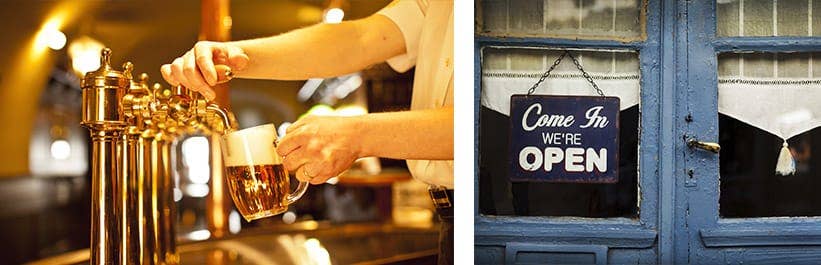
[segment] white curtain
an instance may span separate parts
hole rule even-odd
[[[718,104],[719,112],[768,132],[785,140],[815,128],[821,126],[821,76],[813,65],[821,66],[821,62],[817,62],[812,53],[762,53],[740,54],[727,53],[719,56],[719,80],[718,89],[719,95]]]
[[[505,115],[509,115],[510,96],[516,94],[526,94],[530,88],[560,55],[562,51],[547,49],[514,49],[493,48],[484,50],[483,59],[481,105]],[[590,75],[605,95],[619,97],[622,110],[626,109],[639,104],[639,85],[640,81],[638,63],[638,54],[633,52],[617,51],[573,51],[582,66]],[[573,95],[594,96],[598,95],[589,82],[585,79],[569,57],[565,57],[561,63],[542,84],[535,89],[534,94],[547,95]]]

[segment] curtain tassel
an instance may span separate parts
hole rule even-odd
[[[788,146],[786,139],[783,144],[781,149],[776,167],[776,172],[778,175],[785,176],[794,174],[795,170],[795,163]]]

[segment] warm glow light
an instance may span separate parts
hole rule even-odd
[[[314,23],[322,19],[323,13],[321,9],[314,6],[309,6],[305,5],[298,8],[295,14],[295,16],[299,21],[307,23]]]
[[[54,28],[44,29],[40,33],[38,37],[38,42],[40,42],[46,46],[54,50],[60,50],[65,46],[66,42],[66,35],[62,32]]]
[[[327,105],[322,104],[318,104],[310,108],[306,113],[307,115],[324,116],[330,116],[334,114],[334,109],[331,107]]]
[[[211,237],[209,236],[211,235],[209,231],[205,229],[201,229],[203,230],[198,230],[190,232],[188,235],[189,240],[198,241],[206,240]]]
[[[222,22],[223,26],[227,28],[231,28],[233,23],[232,21],[232,17],[230,16],[225,16],[224,18],[223,16]]]
[[[191,137],[184,140],[181,147],[182,151],[183,160],[187,168],[187,176],[190,182],[196,184],[207,184],[210,178],[210,163],[209,159],[210,149],[209,143],[207,137],[198,136],[196,137]]]
[[[230,233],[233,234],[239,233],[241,229],[241,223],[240,216],[238,212],[234,210],[229,214],[228,221],[228,228]]]
[[[340,23],[343,20],[344,16],[344,12],[342,9],[338,8],[331,8],[327,10],[326,9],[324,16],[323,15],[323,20],[325,23],[334,24]]]
[[[36,42],[37,47],[48,47],[54,50],[60,50],[65,46],[66,42],[66,35],[58,29],[58,26],[56,22],[49,22],[44,25],[37,35]]]
[[[295,222],[297,216],[296,215],[294,212],[289,211],[285,213],[284,213],[282,217],[284,223],[287,224],[291,224]]]
[[[186,195],[191,196],[189,197],[201,198],[207,196],[209,192],[209,188],[207,184],[188,184],[190,185],[186,185],[185,191]]]
[[[306,251],[313,264],[320,265],[331,265],[329,254],[327,250],[321,245],[318,239],[314,238],[308,238],[303,244]]]
[[[52,142],[50,147],[51,155],[54,159],[61,160],[63,160],[68,159],[71,153],[71,147],[68,141],[61,139],[59,139]]]
[[[363,106],[353,105],[345,105],[347,106],[342,106],[336,109],[335,114],[335,115],[340,116],[354,116],[363,115],[367,114],[367,110]]]
[[[100,66],[100,51],[104,48],[103,44],[89,37],[82,37],[75,40],[69,45],[68,50],[69,56],[71,57],[73,69],[79,74],[85,74],[85,73],[97,70]]]

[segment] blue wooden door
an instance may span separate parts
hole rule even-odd
[[[744,112],[746,108],[761,108],[761,104],[778,99],[781,94],[771,97],[757,97],[759,101],[743,101],[743,97],[731,98],[731,89],[742,88],[753,94],[781,85],[784,90],[798,89],[816,81],[812,68],[814,51],[821,50],[821,41],[812,21],[820,19],[812,12],[820,3],[816,1],[682,1],[677,4],[676,54],[675,113],[676,132],[675,153],[675,218],[671,220],[675,227],[672,243],[675,247],[674,257],[678,263],[707,264],[821,264],[821,220],[816,206],[808,202],[816,200],[814,179],[818,170],[813,159],[802,162],[802,157],[796,156],[792,163],[799,165],[805,163],[807,167],[785,177],[775,173],[778,152],[782,139],[773,136],[780,131],[767,132],[766,124],[755,124],[755,119]],[[721,154],[700,148],[687,146],[687,140],[722,144]],[[818,138],[817,129],[786,139],[792,145]],[[785,101],[781,107],[789,108],[793,101]],[[794,146],[789,148],[794,155],[801,154]],[[789,26],[783,24],[790,20],[798,21]],[[821,104],[821,98],[810,99]]]
[[[476,125],[475,228],[476,264],[542,264],[546,263],[655,264],[821,263],[821,206],[821,197],[813,189],[821,188],[818,155],[811,157],[808,152],[821,141],[821,135],[817,129],[794,135],[779,135],[789,144],[795,173],[782,177],[774,173],[781,141],[763,126],[758,126],[742,115],[746,107],[754,108],[777,97],[760,97],[755,100],[733,100],[726,91],[749,88],[752,94],[758,90],[814,88],[821,86],[821,62],[821,0],[642,1],[642,35],[636,38],[620,39],[600,36],[590,39],[584,37],[543,34],[551,31],[547,4],[563,1],[487,0],[477,2],[477,36],[475,44],[475,110],[479,119]],[[512,69],[528,60],[524,53],[540,53],[548,49],[617,50],[638,53],[640,77],[640,123],[638,185],[638,208],[633,215],[622,217],[605,216],[600,218],[556,216],[516,210],[502,215],[503,209],[488,207],[487,201],[504,207],[504,203],[485,199],[497,196],[497,191],[486,187],[510,184],[499,180],[493,165],[487,165],[488,148],[480,146],[497,134],[483,126],[503,117],[487,110],[488,77],[514,78],[528,75],[499,72],[496,68]],[[544,20],[542,27],[528,28],[528,19]],[[821,102],[821,98],[809,94],[802,102]],[[721,145],[721,153],[715,153],[708,148],[712,143]],[[578,8],[591,1],[578,1]],[[500,25],[498,16],[507,16]],[[516,55],[515,49],[527,49]]]

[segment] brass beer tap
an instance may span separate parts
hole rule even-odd
[[[130,62],[123,64],[123,70],[116,70],[110,65],[111,49],[102,49],[101,66],[97,71],[87,73],[82,80],[83,100],[83,115],[82,124],[90,130],[92,138],[92,153],[91,264],[178,264],[179,260],[176,250],[175,217],[176,209],[173,198],[173,160],[176,141],[185,135],[197,133],[210,134],[221,134],[238,126],[232,113],[204,99],[195,92],[182,87],[164,87],[158,84],[149,87],[147,74],[142,74],[136,80],[132,76],[133,66]],[[219,65],[218,70],[221,83],[232,77],[230,69]],[[213,167],[212,174],[222,174],[221,167]],[[212,160],[214,164],[221,162]]]

